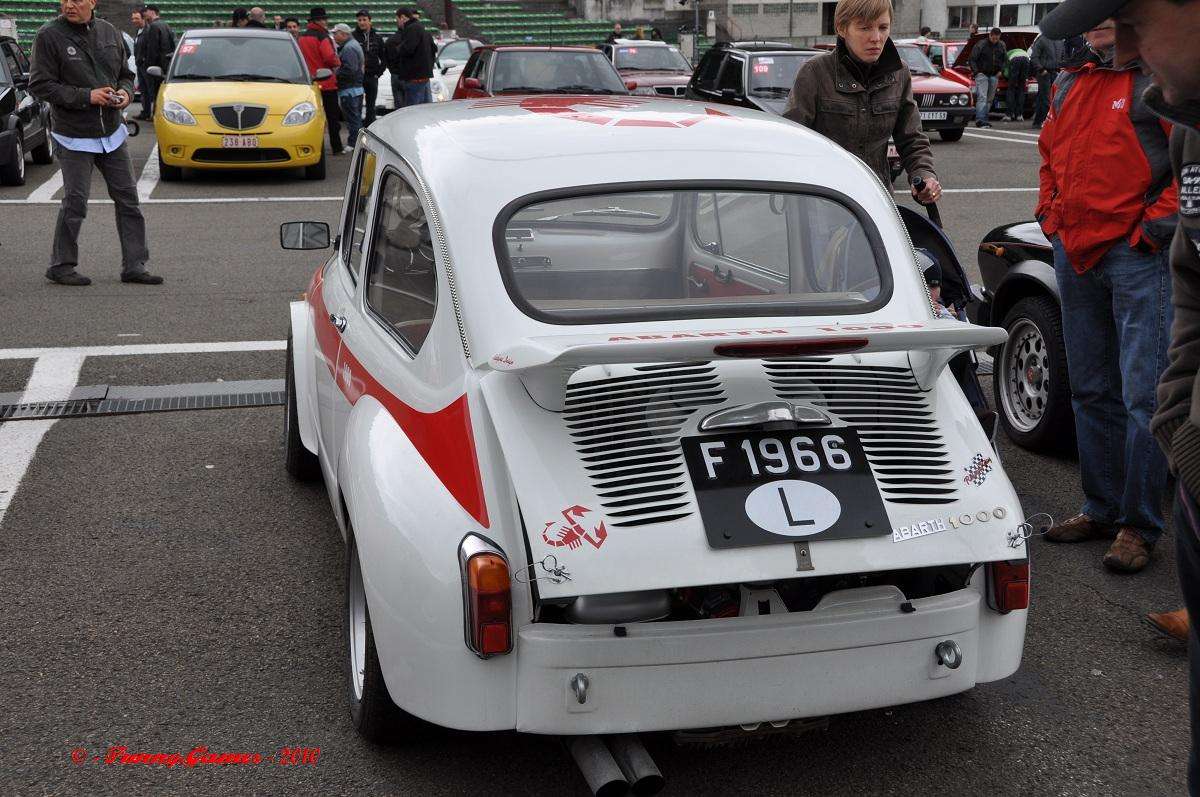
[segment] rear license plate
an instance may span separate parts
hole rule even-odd
[[[826,428],[818,430],[743,433],[683,438],[682,447],[710,547],[729,548],[817,539],[842,539],[879,536],[890,533],[887,515],[857,433],[850,428]]]
[[[259,140],[257,135],[224,135],[222,138],[222,148],[259,148]]]
[[[940,121],[947,120],[948,116],[948,112],[944,111],[921,111],[920,114],[922,121]]]

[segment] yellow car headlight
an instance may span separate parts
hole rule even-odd
[[[313,103],[306,101],[298,104],[291,108],[284,117],[282,124],[285,126],[294,126],[308,123],[313,119],[316,113],[316,108]]]
[[[180,125],[196,125],[197,123],[195,118],[189,110],[181,104],[175,101],[167,101],[162,108],[162,116],[169,122]]]

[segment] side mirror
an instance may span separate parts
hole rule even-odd
[[[17,104],[16,93],[13,88],[0,89],[0,117],[7,116],[15,111]]]
[[[315,250],[328,248],[330,244],[330,229],[328,224],[324,222],[308,221],[282,223],[280,229],[280,247],[287,250]]]
[[[635,91],[638,87],[638,83],[635,81],[625,81],[625,87],[630,91]]]
[[[482,90],[482,84],[479,79],[471,77],[463,79],[463,86],[465,89],[478,90]]]
[[[161,67],[155,65],[149,67],[145,70],[147,75],[158,78],[163,78],[163,71]]]
[[[313,77],[314,82],[320,82],[328,79],[333,76],[333,72],[327,68],[322,68],[317,70]]]

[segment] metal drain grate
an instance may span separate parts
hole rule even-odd
[[[197,383],[147,387],[114,387],[103,385],[77,388],[66,400],[20,403],[21,393],[0,394],[0,421],[51,419],[159,412],[239,408],[281,405],[285,402],[284,381],[279,379]]]

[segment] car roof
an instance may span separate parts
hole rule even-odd
[[[484,45],[478,50],[511,51],[528,51],[537,52],[560,51],[598,52],[594,47],[577,45]]]
[[[659,40],[631,39],[619,38],[612,42],[606,42],[618,46],[636,46],[659,47],[674,47],[670,43]]]
[[[261,38],[292,39],[291,34],[286,31],[277,31],[272,29],[256,28],[203,28],[199,29],[189,29],[182,36],[187,37],[202,37]]]

